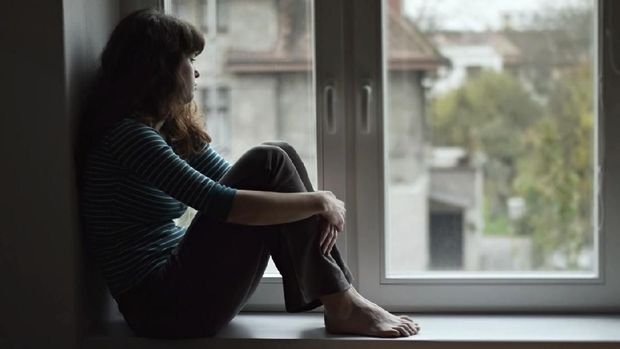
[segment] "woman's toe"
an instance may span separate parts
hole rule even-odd
[[[417,334],[418,330],[417,329],[413,324],[409,323],[406,324],[407,326],[410,330],[413,335]]]
[[[409,336],[409,332],[408,331],[404,326],[400,325],[395,327],[395,329],[402,335],[400,336],[405,336],[405,337]]]
[[[389,330],[385,330],[380,332],[379,335],[383,337],[400,337],[401,335],[401,333],[395,329],[391,329]]]
[[[406,320],[410,322],[413,322],[413,320],[409,317],[405,315],[401,315],[403,316],[400,316],[400,318]]]

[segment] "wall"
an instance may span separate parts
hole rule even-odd
[[[12,344],[19,343],[20,347],[42,347],[51,342],[70,349],[76,340],[72,335],[76,329],[76,294],[75,211],[72,190],[69,119],[65,93],[63,31],[63,3],[56,1],[27,1],[13,2],[9,9],[0,12],[0,39],[3,53],[0,57],[0,75],[2,79],[2,110],[3,116],[2,157],[10,162],[3,165],[2,203],[3,225],[0,241],[0,273],[2,280],[0,291],[0,325]]]
[[[277,12],[272,9],[277,5],[274,0],[234,1],[230,5],[230,31],[228,38],[235,45],[229,45],[236,50],[259,51],[267,51],[272,49],[276,42],[278,26]],[[244,18],[243,26],[239,21],[232,20],[236,18]],[[252,28],[252,30],[247,29]]]
[[[9,161],[4,166],[1,196],[3,225],[0,235],[0,274],[2,278],[0,290],[0,335],[6,337],[0,341],[3,346],[19,348],[76,348],[87,324],[87,307],[83,303],[86,286],[81,252],[72,157],[72,148],[74,120],[85,88],[95,69],[97,57],[118,17],[119,11],[119,0],[59,0],[37,1],[26,0],[12,3],[10,7],[0,13],[0,41],[2,48],[0,59],[0,74],[3,83],[0,92],[3,119],[1,157]],[[126,3],[124,9],[133,5]]]
[[[67,115],[70,120],[71,135],[75,135],[79,110],[97,67],[99,57],[114,26],[119,20],[119,4],[116,0],[112,1],[80,0],[64,0],[65,77],[68,111]],[[92,260],[86,258],[82,237],[76,225],[76,230],[74,248],[77,252],[77,281],[76,285],[79,323],[78,334],[89,332],[105,317],[110,317],[106,312],[110,308],[109,303],[111,299],[106,291],[106,287]]]

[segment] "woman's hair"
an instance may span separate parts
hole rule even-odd
[[[97,144],[106,130],[119,120],[130,117],[152,124],[165,120],[161,130],[167,141],[174,142],[175,149],[183,159],[200,150],[203,144],[211,142],[211,138],[204,130],[194,102],[188,103],[183,100],[183,82],[179,70],[180,62],[189,55],[196,55],[202,52],[205,43],[202,34],[191,24],[151,9],[135,11],[123,19],[114,29],[101,56],[98,71],[81,115],[77,158],[79,166],[91,148]]]

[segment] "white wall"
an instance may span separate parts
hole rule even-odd
[[[441,77],[432,87],[432,94],[439,95],[458,87],[462,85],[467,78],[467,67],[474,66],[484,69],[492,69],[500,72],[503,68],[503,59],[500,53],[496,51],[493,47],[486,45],[439,45],[439,52],[450,59],[452,66],[446,73],[446,75]]]

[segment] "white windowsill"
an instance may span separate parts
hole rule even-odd
[[[414,345],[418,348],[466,348],[470,346],[477,348],[504,348],[620,348],[620,315],[446,315],[440,314],[411,316],[422,326],[422,331],[417,336],[392,339],[338,335],[332,335],[325,332],[322,313],[302,313],[298,314],[278,313],[241,313],[224,329],[216,337],[187,340],[156,340],[137,337],[121,322],[111,324],[99,333],[90,335],[84,342],[84,348],[260,348],[264,347],[277,348],[308,348],[320,345],[321,349],[350,347],[361,348],[392,348]]]

